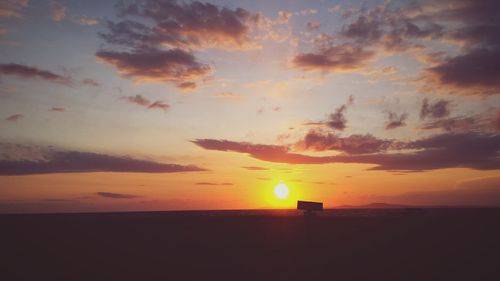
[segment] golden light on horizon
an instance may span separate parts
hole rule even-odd
[[[283,200],[287,198],[289,194],[289,190],[287,185],[283,183],[279,183],[274,189],[274,193],[278,199]]]

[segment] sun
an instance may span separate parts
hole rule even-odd
[[[283,200],[287,198],[289,194],[289,190],[287,186],[283,183],[279,183],[274,189],[274,192],[277,198],[281,200]]]

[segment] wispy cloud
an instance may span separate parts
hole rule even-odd
[[[192,165],[165,164],[148,160],[135,159],[127,156],[118,156],[91,152],[75,151],[58,150],[52,147],[24,146],[19,145],[1,145],[0,162],[0,175],[27,175],[57,173],[75,173],[108,172],[163,173],[186,172],[204,171],[205,169]]]
[[[20,114],[14,114],[9,116],[5,119],[6,121],[15,122],[24,117],[24,115]]]
[[[388,112],[388,119],[386,123],[385,129],[388,130],[406,126],[406,119],[408,118],[408,114],[406,113],[402,113],[398,115],[397,113],[393,112]]]
[[[68,86],[72,84],[69,77],[54,73],[50,71],[41,69],[35,67],[18,64],[12,63],[7,64],[0,64],[0,75],[7,75],[16,76],[21,78],[38,79],[60,84],[66,85]]]
[[[65,112],[66,110],[65,108],[59,107],[53,107],[48,111],[53,112]]]
[[[65,19],[66,17],[66,8],[60,4],[60,3],[55,0],[49,0],[51,15],[52,20],[57,21],[61,21]]]
[[[122,98],[131,103],[133,103],[142,106],[148,107],[151,103],[148,99],[145,98],[141,95],[136,95],[134,96],[130,96],[124,97]]]
[[[21,11],[28,6],[29,2],[29,0],[8,0],[6,1],[1,1],[0,4],[0,17],[21,17]]]
[[[241,97],[242,96],[238,94],[233,92],[216,92],[218,93],[214,93],[213,96],[218,98],[233,99],[237,99]]]
[[[434,129],[458,133],[458,132],[485,131],[495,130],[495,129],[490,122],[491,119],[487,118],[480,114],[468,116],[459,116],[444,118],[433,120],[427,121],[418,128],[426,130],[432,130]]]
[[[303,139],[297,142],[294,146],[298,151],[323,151],[332,150],[339,151],[351,154],[361,154],[381,152],[388,150],[397,143],[393,140],[379,139],[369,134],[361,135],[352,135],[345,137],[340,136],[336,134],[319,130],[310,130],[303,138]]]
[[[170,107],[170,105],[160,101],[156,101],[154,102],[147,107],[150,109],[160,109],[164,111],[168,110]]]
[[[420,171],[451,168],[468,168],[482,170],[500,169],[500,161],[497,156],[500,150],[500,134],[486,134],[464,133],[462,134],[447,134],[437,135],[423,139],[398,144],[392,149],[397,150],[405,149],[409,152],[362,154],[348,154],[332,156],[312,156],[290,152],[289,148],[285,146],[274,145],[254,144],[246,142],[237,142],[225,140],[201,139],[192,142],[205,149],[232,152],[244,153],[256,159],[270,162],[294,164],[317,164],[340,163],[350,163],[371,164],[376,165],[370,170],[411,171]]]
[[[100,83],[93,79],[87,78],[82,80],[82,84],[93,87],[99,87],[100,85]]]
[[[316,21],[308,21],[306,24],[306,29],[309,31],[314,31],[320,28],[321,24],[320,22]]]
[[[345,43],[338,45],[333,45],[323,48],[318,48],[317,52],[305,53],[300,53],[295,56],[292,61],[295,67],[308,71],[335,72],[345,72],[357,70],[364,68],[370,60],[374,59],[375,52],[363,48],[352,44]]]
[[[336,130],[343,131],[347,126],[347,120],[345,116],[346,113],[348,108],[349,107],[354,103],[354,99],[352,95],[348,97],[348,101],[337,108],[333,113],[329,114],[329,115],[326,121],[312,122],[308,122],[304,124],[307,125],[311,125],[315,126],[319,125],[323,125]]]
[[[184,91],[188,91],[193,90],[197,88],[197,86],[195,82],[182,82],[177,85],[177,87]]]
[[[133,96],[129,96],[121,98],[131,103],[150,109],[160,109],[164,111],[168,110],[170,107],[170,105],[165,103],[161,101],[157,101],[153,102],[150,101],[146,98],[141,95],[137,95]]]
[[[226,182],[224,183],[208,182],[198,182],[194,184],[198,185],[202,185],[215,186],[229,186],[234,184]]]
[[[128,194],[114,193],[108,192],[98,192],[95,194],[101,197],[112,199],[133,199],[143,197],[141,196],[134,195]]]
[[[257,166],[243,166],[245,167],[241,167],[247,170],[260,171],[265,170],[269,170],[268,168]]]
[[[446,117],[451,114],[450,113],[450,108],[451,102],[447,100],[440,99],[432,103],[426,98],[422,101],[422,105],[420,111],[420,117],[421,119],[430,118],[441,118]]]
[[[71,21],[80,25],[89,26],[93,26],[99,24],[99,20],[96,18],[84,16],[81,16],[73,15],[71,19]]]
[[[69,13],[67,7],[63,6],[61,3],[56,0],[49,0],[49,4],[51,15],[52,20],[59,22],[67,20],[68,21],[80,25],[87,26],[91,26],[99,24],[99,20],[96,18]]]
[[[424,0],[409,4],[389,2],[369,8],[353,9],[332,8],[332,11],[340,12],[346,21],[337,33],[323,35],[324,40],[314,40],[314,51],[298,53],[292,60],[295,67],[308,71],[316,70],[324,73],[331,72],[347,72],[368,70],[367,63],[373,59],[388,55],[402,53],[421,58],[425,57],[434,59],[426,60],[427,66],[419,75],[421,90],[428,92],[441,92],[453,94],[484,95],[494,95],[500,93],[500,61],[500,43],[498,31],[500,27],[496,11],[500,10],[500,2],[492,0],[479,1],[457,0],[438,1]],[[437,56],[435,50],[427,44],[422,44],[422,41],[461,45],[461,51],[453,55]]]

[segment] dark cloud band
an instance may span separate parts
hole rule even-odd
[[[28,147],[12,146],[10,151],[2,152],[0,160],[0,175],[28,175],[58,173],[79,173],[102,172],[152,173],[164,173],[185,172],[204,171],[205,169],[192,165],[165,164],[146,160],[135,159],[124,156],[117,156],[87,152],[73,151],[58,151],[51,148]]]
[[[500,169],[500,160],[497,156],[500,150],[500,134],[483,134],[466,133],[462,134],[448,134],[438,135],[420,140],[393,145],[393,150],[406,150],[408,152],[360,154],[343,154],[335,156],[312,156],[290,152],[286,146],[254,144],[243,142],[236,142],[224,140],[199,139],[192,142],[205,149],[232,152],[245,153],[252,157],[263,161],[293,164],[313,164],[346,163],[370,164],[375,165],[371,170],[412,171],[420,171],[450,168],[468,168],[482,170]]]

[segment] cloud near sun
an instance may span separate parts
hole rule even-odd
[[[438,135],[424,139],[408,142],[403,142],[391,140],[381,140],[369,135],[355,135],[345,138],[330,134],[322,135],[312,131],[306,135],[305,139],[297,144],[297,149],[331,150],[340,151],[345,153],[334,156],[310,156],[291,152],[289,147],[285,146],[256,144],[223,140],[201,139],[192,142],[205,149],[232,152],[245,153],[256,159],[272,162],[294,164],[358,163],[376,165],[370,170],[422,171],[449,168],[468,168],[484,170],[500,169],[500,159],[496,156],[500,148],[500,134],[448,134]],[[388,151],[400,151],[402,150],[410,150],[406,152],[384,153]]]
[[[319,71],[325,73],[365,71],[369,62],[385,54],[406,53],[421,59],[433,59],[433,63],[421,73],[417,80],[426,92],[439,90],[456,94],[470,94],[487,95],[500,93],[500,32],[500,21],[496,12],[500,7],[498,1],[444,1],[437,4],[430,1],[424,1],[420,4],[394,8],[384,5],[371,9],[345,10],[344,17],[354,19],[342,27],[340,32],[332,35],[323,34],[315,39],[316,51],[298,53],[292,60],[293,66],[306,71]],[[500,161],[497,155],[500,148],[500,140],[497,132],[498,116],[459,116],[448,118],[450,101],[439,100],[432,104],[425,98],[420,111],[421,119],[433,119],[422,124],[421,129],[440,129],[454,133],[437,135],[413,141],[401,141],[375,138],[371,134],[342,137],[332,132],[325,133],[319,130],[310,130],[303,139],[290,146],[256,144],[213,139],[199,139],[192,142],[205,149],[245,153],[256,159],[273,162],[296,164],[355,163],[375,164],[375,170],[419,171],[446,168],[464,167],[483,170],[500,168]],[[336,109],[325,122],[308,122],[306,125],[318,125],[341,131],[345,130],[347,121],[344,115],[348,105],[352,103],[352,99]],[[441,42],[448,41],[463,45],[462,54],[454,56],[446,56],[442,53],[429,51],[421,44],[422,40]],[[386,130],[405,126],[408,113],[389,112]],[[293,152],[290,147],[298,151],[314,150],[318,151],[331,150],[343,152],[334,156],[311,156]],[[470,65],[477,65],[471,72]]]

